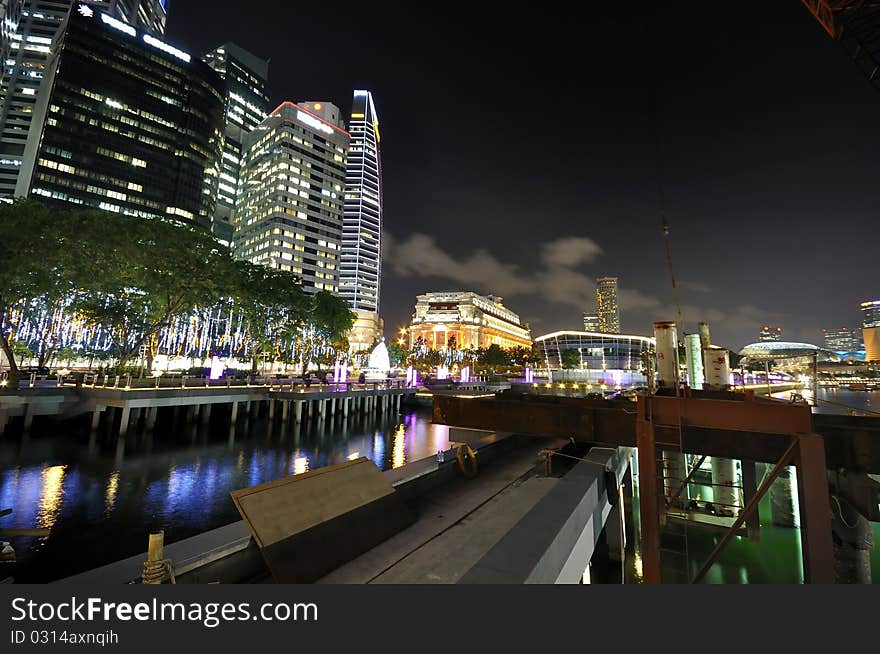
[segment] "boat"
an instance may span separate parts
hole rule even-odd
[[[867,383],[851,383],[848,387],[849,390],[854,391],[865,391],[869,390]]]

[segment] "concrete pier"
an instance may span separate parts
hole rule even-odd
[[[151,407],[147,409],[147,413],[145,426],[147,430],[152,431],[154,430],[155,424],[157,417],[158,411],[158,407]]]

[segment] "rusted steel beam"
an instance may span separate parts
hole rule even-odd
[[[814,434],[801,434],[799,438],[799,446],[796,458],[797,469],[798,501],[800,509],[800,529],[805,583],[834,583],[834,563],[831,522],[831,515],[824,444],[821,436]]]
[[[556,435],[585,442],[604,443],[619,446],[635,447],[635,405],[626,399],[616,402],[575,398],[564,398],[529,396],[511,400],[494,398],[466,399],[439,395],[434,397],[433,422],[441,424],[482,429],[479,425],[490,425],[489,430],[535,435]]]
[[[657,467],[657,456],[652,425],[649,421],[641,418],[636,423],[638,455],[638,471],[641,545],[643,568],[643,583],[661,584],[660,568],[660,514],[659,499],[662,495],[658,490],[659,479]]]
[[[786,449],[790,433],[818,433],[824,437],[828,469],[847,469],[880,474],[880,419],[845,416],[813,416],[815,427],[811,426],[810,408],[773,400],[721,399],[696,395],[692,398],[652,396],[650,403],[644,402],[654,422],[654,438],[658,447],[711,456],[775,463]],[[627,400],[611,401],[532,395],[471,399],[435,395],[433,421],[438,424],[494,431],[505,431],[527,435],[573,438],[578,441],[615,446],[636,447],[636,405]],[[681,431],[676,423],[679,416],[683,419]],[[721,398],[729,398],[734,394],[724,394]]]
[[[812,427],[810,406],[798,404],[722,400],[694,397],[638,396],[638,402],[649,402],[655,427],[684,425],[708,429],[782,434],[809,433]]]

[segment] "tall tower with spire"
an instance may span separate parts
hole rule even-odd
[[[339,294],[348,301],[358,318],[349,336],[352,351],[366,349],[382,336],[383,323],[379,315],[381,275],[382,185],[379,121],[371,92],[366,90],[355,90],[349,127],[351,135],[347,163],[339,280]]]

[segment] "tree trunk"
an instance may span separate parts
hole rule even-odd
[[[5,335],[0,334],[0,344],[9,364],[10,372],[14,375],[18,375],[20,372],[16,362],[13,350],[8,341]]]

